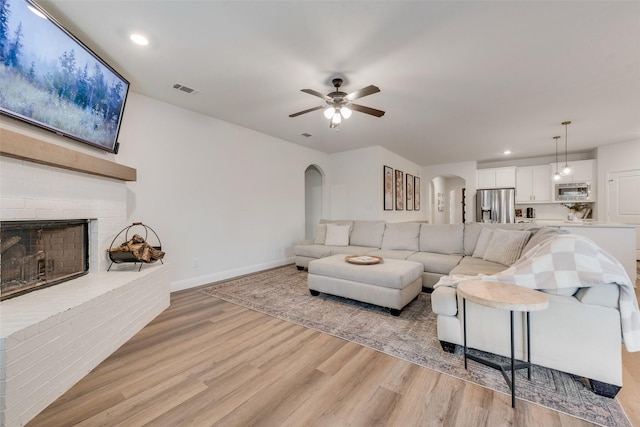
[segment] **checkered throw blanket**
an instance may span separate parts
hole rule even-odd
[[[434,287],[445,286],[455,287],[459,282],[467,280],[489,280],[515,284],[533,289],[557,289],[577,287],[589,287],[601,284],[616,284],[620,286],[619,307],[621,321],[622,337],[628,352],[640,351],[640,312],[633,285],[623,266],[612,256],[603,250],[591,240],[585,237],[571,234],[563,234],[546,240],[532,248],[508,269],[494,275],[463,276],[455,275],[443,277]]]

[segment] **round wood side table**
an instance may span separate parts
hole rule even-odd
[[[511,390],[512,408],[515,408],[515,371],[526,368],[528,372],[528,379],[531,380],[530,312],[543,310],[548,307],[549,299],[544,293],[512,284],[490,281],[473,280],[459,283],[456,290],[462,298],[463,304],[464,357],[465,369],[467,369],[467,358],[495,369],[500,370]],[[510,366],[511,376],[507,374],[508,365],[506,366],[470,353],[469,355],[467,345],[466,314],[466,300],[488,307],[510,311]],[[514,315],[516,311],[526,313],[527,361],[516,361],[514,355]]]

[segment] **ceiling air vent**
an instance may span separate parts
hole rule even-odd
[[[187,86],[177,83],[173,85],[173,88],[190,94],[191,93],[197,93],[194,89]]]

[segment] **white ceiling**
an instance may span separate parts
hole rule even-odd
[[[477,160],[486,161],[503,159],[502,150],[512,149],[514,158],[546,156],[554,154],[554,135],[564,135],[563,121],[572,120],[567,132],[569,152],[584,152],[601,145],[640,138],[640,2],[564,2],[342,1],[280,1],[40,0],[41,5],[131,82],[131,91],[327,153],[379,145],[421,165]],[[356,112],[336,130],[330,130],[321,110],[290,119],[289,114],[323,104],[321,99],[299,91],[305,87],[325,93],[332,91],[331,78],[344,78],[343,91],[352,92],[373,83],[382,92],[358,99],[357,103],[386,111],[385,117],[377,118]],[[135,46],[127,37],[136,30],[150,38],[148,47]],[[196,96],[173,89],[175,82],[197,89]]]

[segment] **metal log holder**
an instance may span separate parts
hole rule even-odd
[[[140,227],[144,228],[144,240],[148,243],[149,230],[156,238],[158,245],[150,245],[155,249],[162,250],[161,242],[156,232],[150,227],[140,222],[134,222],[134,223],[120,231],[113,240],[109,249],[107,252],[111,261],[107,271],[109,271],[113,264],[129,263],[140,264],[138,271],[140,271],[143,264],[150,263],[139,259],[130,251],[126,251],[112,252],[115,243],[119,236],[124,233],[124,242],[126,243],[130,240],[129,233],[132,228],[136,227]],[[161,264],[163,264],[162,258],[160,260]]]

